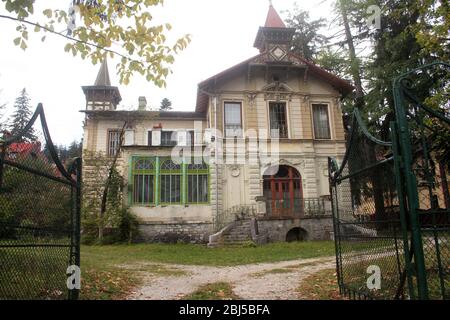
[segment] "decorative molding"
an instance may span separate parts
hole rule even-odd
[[[320,171],[324,176],[328,176],[328,162],[319,162],[318,165]]]
[[[295,91],[291,88],[285,83],[277,81],[275,81],[265,86],[260,90],[264,92],[264,98],[266,101],[269,100],[281,101],[282,100],[292,101],[292,97]]]
[[[254,107],[255,105],[255,101],[258,94],[257,92],[246,92],[245,94],[247,98],[248,104],[250,107]]]
[[[285,50],[279,46],[274,46],[270,51],[270,55],[273,60],[279,61],[283,60],[286,56],[287,54]]]
[[[230,171],[231,176],[235,178],[240,176],[241,170],[240,171],[240,166],[236,165],[230,165],[232,166],[228,166],[228,170]]]

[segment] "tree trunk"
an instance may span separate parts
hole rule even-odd
[[[364,95],[361,77],[360,70],[360,65],[356,55],[356,53],[352,35],[348,19],[348,15],[346,6],[343,0],[339,0],[340,10],[344,26],[347,44],[349,48],[349,55],[351,66],[351,71],[355,86],[355,107],[360,108],[364,106]]]
[[[120,143],[118,147],[112,163],[109,169],[108,175],[103,192],[100,210],[100,220],[98,237],[100,242],[103,240],[103,234],[104,230],[103,219],[106,211],[107,199],[112,176],[113,172],[114,172],[119,155],[122,145],[123,141],[123,137],[127,122],[125,121],[121,130],[120,137],[119,139]]]

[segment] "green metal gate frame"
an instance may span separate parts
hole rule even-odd
[[[407,203],[401,198],[400,208],[403,225],[404,238],[407,237],[406,219],[409,214],[412,253],[406,245],[405,250],[405,261],[407,261],[408,286],[411,298],[415,299],[415,292],[412,277],[415,271],[417,279],[417,298],[422,299],[428,299],[429,297],[422,236],[421,227],[419,220],[419,202],[417,181],[413,169],[413,151],[411,143],[411,133],[407,117],[408,111],[408,102],[421,109],[429,115],[438,119],[450,126],[450,119],[440,113],[425,105],[414,96],[410,76],[417,72],[439,66],[450,68],[449,64],[441,62],[435,62],[410,71],[401,75],[394,80],[393,89],[396,117],[395,122],[391,122],[391,138],[393,142],[393,147],[396,171],[397,182],[398,184],[397,188],[399,192],[406,191],[406,195]],[[427,171],[429,162],[427,148],[424,142],[424,154]],[[439,245],[439,240],[436,244],[437,248],[437,259],[440,260]],[[412,255],[414,255],[414,265],[412,265]],[[420,119],[420,113],[415,116]],[[442,291],[445,295],[445,286]],[[450,212],[447,208],[447,216]],[[442,265],[439,260],[439,265]]]
[[[329,158],[330,190],[332,196],[333,216],[336,251],[336,261],[338,281],[342,293],[348,293],[353,298],[375,298],[363,290],[349,290],[349,285],[343,274],[343,267],[346,263],[342,248],[343,232],[343,222],[340,215],[338,187],[344,180],[392,161],[395,175],[395,184],[397,193],[399,214],[400,236],[396,232],[397,221],[392,222],[394,239],[398,265],[398,289],[395,295],[381,297],[387,299],[404,297],[402,293],[406,280],[410,299],[418,299],[425,300],[430,298],[430,291],[427,275],[426,264],[431,255],[425,256],[423,232],[426,228],[421,222],[420,216],[419,191],[414,170],[414,160],[412,142],[412,131],[409,121],[415,121],[420,129],[426,127],[424,120],[425,116],[436,119],[444,125],[450,125],[450,119],[444,115],[427,106],[414,96],[412,74],[439,67],[450,71],[450,65],[442,62],[435,62],[402,74],[393,81],[393,90],[395,106],[395,120],[390,123],[390,137],[392,142],[385,142],[377,139],[369,133],[362,120],[358,110],[355,110],[349,139],[347,152],[340,167],[335,159]],[[450,232],[450,209],[447,204],[445,209],[438,212],[433,208],[431,185],[433,185],[428,146],[424,138],[425,134],[423,129],[420,133],[425,175],[430,191],[429,195],[430,209],[429,213],[433,221],[433,226],[426,231],[432,230],[433,236],[433,247],[432,258],[435,259],[438,267],[440,295],[443,299],[448,299],[448,273],[446,269],[450,264],[450,257],[441,251],[442,244],[448,246],[447,238]],[[355,173],[350,172],[343,177],[343,169],[348,166],[349,151],[352,147],[356,129],[360,129],[364,138],[379,146],[389,147],[392,151],[392,157],[367,166]],[[445,217],[443,228],[438,227],[436,220],[437,213]],[[411,114],[410,106],[415,109]],[[443,240],[438,237],[444,235]]]
[[[0,282],[0,299],[41,299],[46,297],[30,297],[31,294],[53,291],[60,291],[57,299],[66,298],[70,300],[76,300],[79,296],[79,289],[67,289],[67,294],[63,293],[62,288],[67,288],[66,282],[68,277],[65,273],[68,266],[80,266],[80,223],[81,201],[82,165],[81,158],[75,158],[67,170],[61,162],[51,139],[42,104],[38,104],[35,112],[25,127],[14,136],[0,139],[0,195],[4,194],[0,201],[0,214],[12,208],[12,212],[19,212],[17,206],[8,204],[8,199],[19,196],[26,197],[32,204],[39,195],[35,196],[32,192],[30,187],[34,178],[50,182],[62,189],[56,191],[62,193],[67,197],[70,208],[58,212],[65,225],[64,229],[58,229],[58,225],[37,224],[29,221],[30,225],[22,225],[22,218],[12,222],[0,220],[0,237],[2,230],[28,230],[28,236],[16,235],[0,239],[0,252],[3,258],[11,260],[1,268],[4,261],[0,261],[0,271],[2,278],[7,279],[9,283]],[[38,165],[43,151],[39,150],[24,161],[17,157],[9,156],[9,147],[15,143],[23,143],[23,138],[27,133],[31,133],[39,116],[43,136],[43,141],[33,141],[41,147],[40,143],[44,141],[49,158],[44,162],[49,170]],[[33,273],[15,267],[33,263],[34,255],[41,255],[47,266],[55,266],[58,272],[56,281],[50,281],[52,272],[39,265],[31,265]],[[7,183],[5,175],[8,170],[23,174],[28,179],[26,184],[19,185],[21,188],[12,188]],[[27,207],[28,215],[45,220],[45,214],[49,211]],[[58,204],[53,189],[48,191],[45,202]],[[56,259],[51,254],[51,250],[61,250],[61,256]],[[44,279],[43,283],[35,284],[34,274],[38,280]],[[14,182],[18,179],[15,177],[8,182]],[[14,281],[20,278],[25,280]]]

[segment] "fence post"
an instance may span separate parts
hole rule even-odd
[[[412,150],[410,138],[410,133],[404,103],[405,99],[402,88],[401,82],[405,80],[403,75],[394,81],[393,88],[395,107],[396,119],[398,127],[398,132],[399,152],[402,159],[406,188],[406,192],[408,200],[408,208],[410,219],[411,233],[416,271],[418,294],[418,298],[422,300],[428,299],[428,291],[423,246],[418,215],[418,206],[417,183],[414,175],[412,171]]]
[[[342,276],[341,269],[342,265],[340,247],[340,235],[338,213],[338,209],[337,198],[335,202],[335,197],[337,196],[336,191],[336,182],[333,175],[333,172],[338,172],[337,164],[333,158],[329,157],[328,160],[329,185],[330,194],[331,198],[331,207],[333,223],[334,240],[335,244],[336,264],[336,270],[337,278],[340,294],[343,294]],[[332,171],[333,165],[337,167]]]
[[[82,186],[82,163],[81,158],[75,158],[73,166],[76,176],[75,185],[71,187],[74,189],[75,193],[74,201],[72,211],[73,216],[72,221],[73,225],[72,227],[71,256],[71,260],[76,266],[80,267],[80,248],[81,216],[81,208]],[[69,291],[69,300],[77,300],[79,297],[79,289],[74,289]]]
[[[408,291],[411,299],[415,299],[415,294],[412,279],[411,253],[409,249],[408,229],[406,215],[404,192],[404,186],[401,171],[402,164],[401,157],[399,151],[398,140],[398,132],[397,127],[395,122],[390,122],[391,131],[391,135],[392,145],[394,156],[394,164],[396,187],[397,191],[397,195],[399,202],[400,218],[400,222],[402,230],[403,242],[403,249],[405,261],[405,274],[401,275],[400,282],[400,286],[404,286],[404,277],[407,277],[408,285]]]

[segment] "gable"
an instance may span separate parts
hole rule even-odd
[[[260,54],[242,62],[200,83],[198,87],[196,111],[203,112],[207,109],[208,103],[208,93],[215,92],[219,90],[230,90],[241,91],[246,90],[247,80],[252,78],[258,70],[265,70],[266,73],[265,78],[267,84],[268,80],[267,70],[278,68],[289,70],[302,70],[304,79],[308,81],[312,79],[313,90],[317,90],[322,93],[338,94],[345,96],[352,92],[354,88],[348,81],[342,79],[312,63],[303,58],[290,53],[278,63],[274,63],[269,51]],[[300,83],[297,90],[293,87],[294,91],[302,91]],[[292,83],[292,79],[286,79],[286,82]],[[257,84],[256,90],[260,90]]]

